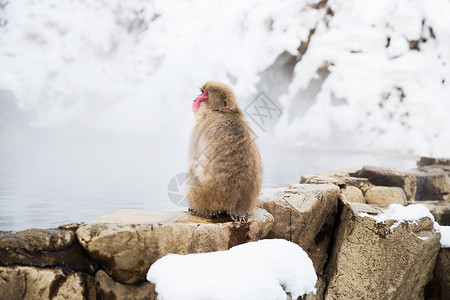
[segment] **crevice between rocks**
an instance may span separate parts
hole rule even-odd
[[[289,206],[289,241],[293,242],[292,233],[292,212],[295,208],[292,205],[286,198],[287,197],[283,197],[283,201]],[[297,243],[296,241],[295,243]]]
[[[63,284],[67,281],[68,277],[64,272],[62,273],[65,275],[57,275],[50,285],[49,290],[49,298],[52,299],[56,296],[59,290]]]
[[[336,238],[339,227],[342,214],[344,209],[344,205],[338,197],[337,202],[335,216],[331,234],[330,241],[328,245],[326,253],[327,257],[323,267],[322,277],[324,284],[323,290],[321,295],[316,295],[316,299],[324,299],[327,291],[329,282],[329,278],[328,269],[332,259],[332,254],[336,247],[337,242]]]

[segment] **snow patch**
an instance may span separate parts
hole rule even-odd
[[[404,206],[399,204],[391,204],[384,210],[376,215],[369,214],[365,213],[359,213],[358,216],[364,217],[368,217],[374,219],[378,223],[384,223],[388,220],[395,220],[394,224],[390,228],[391,231],[398,227],[401,223],[405,222],[411,224],[418,224],[418,220],[422,218],[427,217],[434,221],[434,229],[439,232],[439,226],[434,217],[431,213],[427,207],[421,204],[413,204],[408,206]]]
[[[169,254],[156,261],[150,268],[147,275],[147,280],[156,284],[156,290],[160,297],[165,300],[178,299],[190,299],[194,300],[201,299],[286,299],[286,292],[290,292],[293,299],[308,293],[316,292],[314,286],[317,279],[312,262],[306,253],[302,248],[291,242],[280,239],[273,239],[247,243],[234,247],[227,251],[220,251],[207,253],[183,255]]]
[[[442,249],[443,248],[450,248],[450,226],[440,226],[441,233],[441,237],[440,241]]]

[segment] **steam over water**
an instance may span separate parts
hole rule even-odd
[[[187,148],[185,144],[169,143],[147,140],[145,136],[124,136],[95,132],[79,132],[43,130],[28,130],[20,133],[13,138],[3,136],[0,140],[2,146],[0,152],[0,230],[16,230],[34,227],[53,227],[72,222],[87,222],[118,209],[126,208],[162,211],[187,209],[174,205],[168,194],[170,180],[175,176],[186,171],[187,161]],[[328,149],[305,148],[284,144],[273,139],[261,140],[259,142],[264,164],[264,188],[277,187],[299,182],[300,175],[364,164],[392,166],[402,168],[409,168],[414,166],[415,157],[384,155]]]

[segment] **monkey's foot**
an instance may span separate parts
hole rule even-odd
[[[235,215],[229,214],[233,221],[243,222],[247,222],[247,216],[245,215],[241,216],[243,215]]]
[[[232,214],[228,212],[224,211],[215,212],[201,213],[189,207],[188,211],[193,215],[211,220],[214,219],[222,219],[225,221],[232,219],[230,220],[237,222],[248,222],[247,215],[242,215]]]
[[[201,217],[208,219],[213,219],[218,217],[223,213],[221,212],[214,212],[204,213],[200,213],[194,209],[192,208],[188,208],[188,211],[193,215]]]

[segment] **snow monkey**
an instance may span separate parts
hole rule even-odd
[[[260,155],[251,130],[243,113],[238,106],[236,98],[231,88],[224,84],[216,82],[207,82],[201,89],[201,95],[193,101],[192,108],[195,114],[195,124],[191,134],[188,172],[189,180],[186,188],[190,211],[199,216],[211,218],[223,213],[227,214],[234,220],[246,220],[247,213],[254,209],[260,192],[262,177],[262,165]]]

